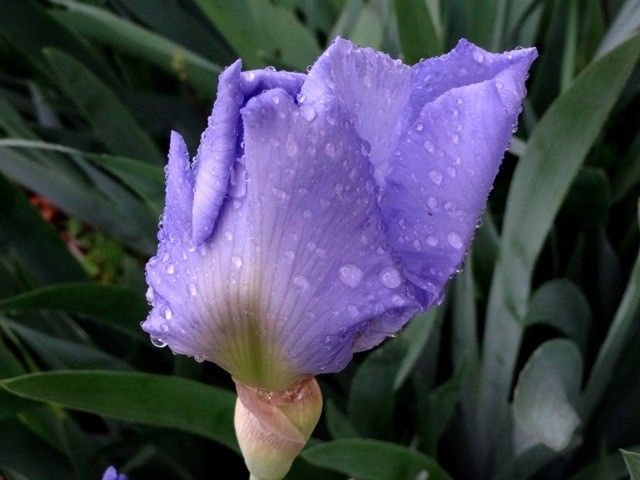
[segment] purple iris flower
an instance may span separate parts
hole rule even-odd
[[[102,480],[128,480],[127,476],[123,474],[118,474],[117,470],[113,466],[109,466],[105,471],[102,477]]]
[[[529,67],[537,55],[535,49],[521,49],[501,54],[489,53],[462,39],[451,53],[410,66],[373,50],[337,38],[306,74],[264,70],[242,72],[239,60],[220,75],[217,98],[193,164],[181,135],[172,132],[167,171],[166,205],[160,230],[158,253],[147,263],[148,299],[153,307],[143,326],[157,346],[168,345],[174,352],[217,363],[243,384],[268,390],[284,390],[303,377],[342,370],[355,352],[370,349],[401,328],[413,315],[440,302],[444,286],[462,262],[519,116]]]

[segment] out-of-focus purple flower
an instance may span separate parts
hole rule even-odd
[[[528,68],[537,55],[535,49],[522,49],[502,54],[491,54],[462,39],[451,53],[410,67],[383,54],[337,38],[306,75],[269,70],[242,72],[239,60],[220,75],[217,100],[192,165],[182,136],[172,132],[167,173],[166,205],[159,237],[158,253],[147,263],[148,299],[154,307],[143,326],[157,346],[168,345],[175,352],[218,363],[243,384],[268,390],[284,390],[303,377],[342,370],[355,352],[371,348],[402,327],[416,313],[440,302],[445,284],[463,260],[521,110]]]
[[[128,477],[124,474],[118,474],[118,473],[115,467],[111,466],[109,466],[105,471],[102,477],[102,480],[128,480]]]

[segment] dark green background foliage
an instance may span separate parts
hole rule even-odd
[[[492,51],[536,44],[541,54],[533,69],[519,130],[510,147],[464,270],[451,283],[446,302],[437,310],[417,318],[395,338],[370,353],[359,355],[345,372],[320,378],[326,400],[324,414],[313,438],[287,478],[325,480],[350,477],[365,480],[438,479],[542,479],[613,480],[640,472],[640,344],[639,318],[640,282],[638,203],[640,183],[640,0],[49,0],[1,0],[0,9],[0,380],[0,471],[6,480],[96,479],[108,464],[117,464],[134,479],[214,479],[223,464],[246,479],[232,428],[233,392],[229,376],[212,364],[200,364],[153,347],[138,325],[145,316],[143,265],[155,247],[155,231],[163,200],[163,165],[170,128],[181,131],[194,152],[215,93],[217,73],[239,56],[249,69],[268,65],[303,71],[337,34],[412,62],[448,51],[462,35]]]

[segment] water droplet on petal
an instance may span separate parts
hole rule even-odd
[[[232,256],[231,260],[232,260],[233,265],[237,268],[239,268],[242,266],[242,262],[243,263],[241,258],[237,256]]]
[[[302,105],[300,108],[300,112],[304,119],[305,118],[309,122],[313,120],[316,116],[316,111],[314,107],[310,105]]]
[[[296,155],[298,151],[298,147],[294,139],[290,136],[287,141],[285,146],[286,152],[288,156],[292,157]]]
[[[164,311],[164,316],[166,320],[171,320],[173,316],[173,314],[172,310],[168,307],[166,307]]]
[[[193,283],[190,283],[188,286],[188,290],[191,296],[193,297],[197,296],[198,292],[197,286]]]
[[[150,285],[147,290],[145,295],[146,299],[149,303],[153,303],[155,296],[153,288]]]
[[[424,145],[425,149],[430,153],[433,153],[435,149],[435,148],[434,144],[430,141],[429,140],[425,140]]]
[[[336,149],[335,145],[331,142],[327,142],[327,143],[325,146],[325,152],[329,157],[334,158],[336,155]]]
[[[312,212],[310,210],[306,209],[303,212],[303,217],[308,219],[312,217]]]
[[[436,185],[440,185],[442,181],[442,173],[436,170],[433,170],[428,173],[429,177]]]
[[[167,344],[160,338],[158,337],[151,336],[150,338],[151,342],[155,347],[162,348],[166,347]]]
[[[431,235],[427,237],[426,241],[429,246],[433,247],[437,246],[439,242],[437,237]]]
[[[308,280],[303,276],[294,276],[292,280],[293,285],[298,289],[303,290],[307,288],[309,284]]]
[[[447,174],[452,178],[454,178],[456,175],[456,169],[452,167],[447,167]]]
[[[194,360],[198,363],[200,363],[204,362],[206,358],[205,355],[201,354],[196,354],[193,356]]]
[[[459,141],[459,135],[454,133],[454,134],[451,135],[451,141],[455,144],[457,144]]]
[[[396,269],[392,267],[387,267],[380,272],[380,280],[383,285],[388,288],[393,289],[398,287],[402,283],[402,278],[400,272]]]
[[[435,197],[431,196],[429,196],[427,200],[427,206],[428,204],[429,208],[434,209],[437,207],[437,201]]]
[[[473,56],[476,62],[479,63],[483,63],[484,61],[484,57],[482,53],[478,51],[474,51],[473,54]]]
[[[349,313],[352,317],[356,317],[359,313],[359,312],[358,308],[354,305],[349,305],[347,309]]]
[[[166,269],[166,271],[169,275],[173,275],[175,272],[175,266],[173,264],[169,264]]]
[[[363,273],[361,269],[355,265],[351,264],[343,265],[339,270],[339,277],[342,282],[348,286],[354,288],[359,284],[363,277]]]
[[[461,249],[463,246],[463,242],[461,237],[458,233],[452,232],[450,232],[447,236],[447,240],[450,245],[454,248],[457,249]]]
[[[416,130],[416,131],[420,132],[424,129],[424,125],[421,123],[417,123],[415,128]]]
[[[230,231],[226,231],[224,234],[226,240],[231,241],[233,238],[233,233]]]

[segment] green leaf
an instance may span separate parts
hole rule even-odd
[[[545,283],[536,290],[531,299],[528,311],[524,321],[527,326],[538,324],[545,324],[555,328],[574,341],[584,350],[586,346],[587,337],[591,321],[591,310],[587,299],[581,290],[567,279],[555,279]]]
[[[348,415],[350,422],[361,436],[384,439],[392,437],[395,402],[395,395],[393,384],[400,360],[404,354],[406,346],[400,342],[391,342],[371,352],[356,372],[352,381],[349,397],[348,408]],[[375,388],[371,387],[375,384]]]
[[[162,162],[162,156],[153,141],[112,91],[96,76],[74,58],[59,50],[48,48],[44,53],[54,71],[62,89],[73,102],[93,129],[96,135],[108,149],[114,153],[137,158],[153,163],[158,163]]]
[[[68,480],[75,477],[65,457],[44,442],[16,420],[12,419],[0,423],[0,429],[4,438],[12,440],[4,442],[0,451],[0,470],[19,474],[28,480],[37,480],[41,479],[54,480]]]
[[[141,292],[122,285],[107,285],[85,282],[87,283],[66,283],[52,285],[0,300],[0,312],[19,312],[37,310],[58,310],[78,314],[83,314],[107,321],[130,332],[136,336],[140,336],[139,322],[144,319],[149,309]]]
[[[425,0],[395,0],[394,5],[398,23],[398,31],[404,57],[407,63],[412,64],[418,62],[421,58],[436,56],[443,53],[442,39],[440,37],[437,27],[439,19],[433,17]]]
[[[404,480],[418,478],[424,478],[425,471],[429,480],[447,480],[452,479],[434,460],[423,454],[397,444],[373,440],[359,439],[341,439],[320,444],[307,449],[302,452],[302,457],[310,463],[363,480]]]
[[[487,322],[483,344],[482,389],[477,416],[480,420],[478,432],[486,441],[480,443],[485,458],[499,437],[500,423],[495,421],[505,412],[522,333],[530,291],[531,277],[535,263],[563,200],[640,55],[640,35],[637,35],[585,69],[564,94],[555,101],[538,124],[529,139],[524,157],[520,159],[511,184],[508,196],[499,256],[497,262],[487,312]]]
[[[26,327],[14,322],[0,319],[0,324],[4,324],[20,336],[40,358],[47,367],[54,369],[95,369],[132,370],[131,366],[122,360],[93,347],[51,336]]]
[[[602,57],[636,34],[640,27],[640,0],[626,0],[623,6],[618,13],[613,23],[607,32],[598,49],[596,54],[596,58]]]
[[[209,61],[198,54],[162,36],[115,15],[104,9],[71,0],[52,0],[57,4],[67,7],[69,11],[60,17],[82,34],[98,42],[142,59],[180,78],[188,81],[209,99],[214,97],[217,77],[221,70],[219,66]],[[120,154],[133,155],[122,151],[116,151]]]
[[[163,171],[161,167],[133,159],[105,154],[96,154],[84,152],[62,145],[27,139],[0,138],[0,146],[21,148],[33,150],[53,151],[69,155],[73,157],[85,159],[105,169],[114,175],[144,199],[158,216],[162,210],[164,199],[164,186]]]
[[[329,397],[325,402],[325,416],[327,427],[329,431],[334,439],[343,438],[353,438],[359,436],[347,417],[341,412],[332,400]]]
[[[392,431],[395,400],[395,394],[404,383],[411,372],[436,327],[442,320],[443,308],[438,308],[417,316],[393,339],[369,354],[354,376],[349,397],[348,412],[351,423],[359,433],[365,436],[377,438],[388,438]],[[375,380],[376,388],[372,391],[371,384]]]
[[[580,422],[580,418],[576,410],[576,405],[582,380],[582,358],[579,351],[573,342],[561,338],[545,342],[532,354],[519,376],[514,393],[513,405],[514,417],[520,427],[535,443],[541,443],[555,451],[560,452],[568,446]]]
[[[426,445],[426,451],[434,456],[437,452],[437,447],[439,439],[446,430],[453,418],[456,411],[456,407],[461,396],[465,378],[469,372],[468,363],[461,363],[456,369],[451,377],[445,382],[438,386],[433,390],[423,399],[418,398],[416,402],[419,409],[418,415],[423,418],[421,430],[423,439]]]
[[[69,215],[101,229],[122,241],[136,251],[147,254],[154,252],[157,244],[155,233],[157,229],[157,219],[146,205],[125,188],[119,185],[109,176],[99,171],[89,164],[82,165],[89,176],[77,168],[71,169],[72,164],[64,164],[64,160],[55,157],[43,158],[26,156],[10,148],[0,147],[0,171],[15,181],[40,194],[50,200]]]
[[[149,26],[159,34],[171,39],[205,58],[211,58],[220,65],[227,65],[235,59],[231,50],[218,33],[211,29],[207,29],[203,23],[193,13],[189,6],[183,6],[179,2],[171,0],[163,3],[162,8],[158,8],[157,0],[137,0],[133,2],[122,2],[122,6],[136,17],[142,23]]]
[[[210,438],[234,450],[238,450],[233,424],[235,397],[231,392],[190,380],[153,374],[98,371],[60,371],[31,374],[4,380],[0,385],[11,393],[29,399],[60,404],[66,407],[124,421],[159,427],[174,428]]]
[[[289,9],[274,5],[269,0],[237,0],[233,2],[224,2],[220,0],[195,0],[196,3],[247,64],[250,69],[263,66],[265,61],[272,61],[301,70],[313,62],[320,55],[320,50],[312,33],[304,27]]]
[[[0,175],[0,244],[0,252],[8,256],[7,250],[15,252],[24,266],[36,282],[41,284],[59,281],[83,280],[87,277],[79,264],[72,256],[64,243],[50,225],[44,222],[35,209],[28,202],[21,190],[4,177]]]
[[[624,459],[625,463],[630,475],[630,480],[640,480],[640,454],[635,452],[628,451],[621,449],[620,451]]]
[[[637,325],[638,313],[640,309],[640,252],[639,252],[629,278],[626,289],[604,341],[598,353],[587,383],[584,396],[585,405],[584,409],[586,418],[591,415],[606,390],[615,371],[616,364]]]
[[[53,47],[65,51],[82,62],[111,83],[115,81],[115,76],[109,66],[94,48],[84,39],[68,28],[64,23],[57,20],[44,8],[32,0],[3,0],[0,4],[0,31],[4,32],[18,49],[26,54],[33,64],[45,74],[49,74],[49,67],[42,52],[44,48]],[[30,28],[24,28],[26,24]]]

